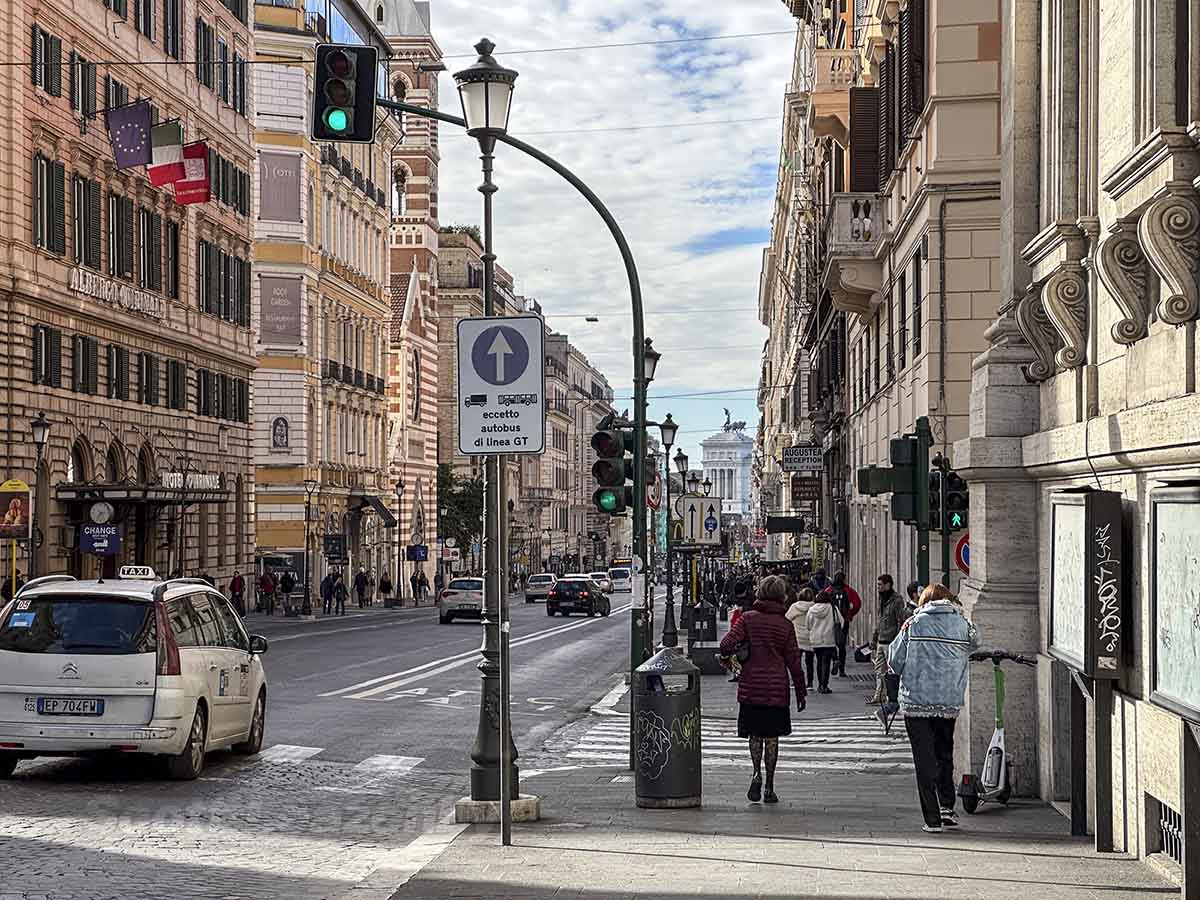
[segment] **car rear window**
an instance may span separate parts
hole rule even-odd
[[[0,651],[35,653],[93,655],[122,655],[156,652],[155,618],[152,604],[143,601],[70,595],[23,597],[14,602],[0,625]]]
[[[453,590],[476,591],[483,590],[482,580],[458,579],[450,582],[448,587]]]
[[[529,584],[543,584],[552,582],[555,579],[550,575],[534,575],[529,580]]]
[[[578,579],[573,579],[569,580],[560,580],[556,586],[557,588],[571,592],[576,592],[587,589],[592,585],[589,581]]]
[[[610,569],[609,574],[610,578],[622,579],[629,578],[630,574],[630,569],[621,568],[619,569]]]

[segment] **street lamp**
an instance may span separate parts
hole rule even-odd
[[[688,471],[689,459],[682,449],[678,449],[674,458],[674,461],[677,471],[682,478],[686,478]]]
[[[663,355],[653,348],[651,338],[646,338],[644,342],[644,363],[645,381],[648,383],[653,380],[657,364]]]
[[[706,476],[702,484],[704,496],[710,496],[713,484],[710,478]]]
[[[690,494],[698,494],[700,491],[700,479],[698,473],[692,471],[687,478],[687,486]]]
[[[664,486],[664,506],[667,516],[667,537],[665,567],[667,579],[667,590],[661,643],[663,647],[678,647],[678,631],[675,617],[673,584],[674,578],[672,552],[670,485],[669,466]],[[670,460],[670,450],[678,433],[678,427],[669,412],[660,425],[660,432],[665,451],[665,458]],[[676,463],[678,467],[679,456],[683,456],[681,448],[677,453]],[[686,456],[683,464],[686,468]]]
[[[46,419],[43,412],[39,411],[37,416],[30,424],[34,444],[36,449],[36,459],[34,471],[34,510],[30,512],[32,518],[30,535],[29,574],[30,581],[37,576],[38,532],[35,519],[40,511],[39,503],[41,503],[40,486],[41,465],[51,426],[50,421]]]
[[[303,482],[305,490],[305,520],[304,553],[304,594],[301,612],[302,616],[312,616],[310,560],[310,525],[312,498],[319,484],[317,480],[309,478]]]
[[[470,795],[472,801],[506,801],[519,795],[516,747],[510,734],[507,689],[508,679],[507,628],[500,625],[508,619],[507,596],[502,587],[502,573],[506,565],[500,539],[504,532],[505,499],[502,481],[503,457],[492,453],[485,458],[485,601],[488,607],[485,617],[485,637],[481,653],[481,698],[476,738],[471,752]],[[484,225],[484,317],[495,317],[495,255],[493,249],[492,197],[498,191],[492,181],[493,155],[497,139],[506,135],[516,71],[500,66],[492,56],[495,44],[485,37],[475,45],[478,61],[455,75],[468,134],[476,138],[480,146],[483,178],[479,190],[483,197]],[[508,802],[501,802],[502,844],[511,844]],[[493,717],[498,709],[499,722]]]
[[[678,431],[678,426],[674,421],[671,414],[669,412],[663,422],[659,425],[662,442],[665,448],[666,457],[669,459],[669,452],[672,445],[673,447]]]
[[[405,483],[403,479],[398,479],[395,488],[397,504],[397,531],[396,582],[395,588],[398,606],[402,607],[403,588],[405,581],[403,575],[403,559],[402,514],[402,500],[405,490]],[[414,595],[414,606],[418,605]]]

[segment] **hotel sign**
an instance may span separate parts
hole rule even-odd
[[[217,491],[222,490],[222,478],[221,474],[169,472],[162,472],[160,481],[163,488],[183,489],[202,491]]]
[[[152,293],[138,289],[132,285],[113,280],[86,269],[77,267],[71,270],[69,288],[75,293],[98,300],[131,313],[158,320],[164,319],[166,315],[166,303],[162,298]]]

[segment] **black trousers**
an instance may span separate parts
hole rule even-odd
[[[938,717],[914,717],[905,719],[905,725],[912,749],[918,793],[925,823],[931,826],[941,826],[940,808],[954,809],[956,800],[953,767],[954,737],[956,720]]]
[[[827,688],[829,683],[832,662],[836,653],[836,648],[832,647],[820,647],[815,649],[816,661],[816,672],[819,687]]]
[[[848,638],[846,629],[840,627],[835,635],[836,647],[836,663],[833,668],[835,672],[845,676],[845,667],[847,656],[847,646]]]
[[[801,654],[803,659],[803,664],[806,670],[807,678],[807,686],[811,688],[814,683],[814,667],[816,655],[814,650],[801,650]]]

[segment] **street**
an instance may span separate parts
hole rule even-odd
[[[250,759],[227,753],[209,754],[207,769],[197,782],[169,782],[141,757],[106,760],[40,759],[21,764],[12,781],[0,783],[0,859],[21,878],[0,883],[1,900],[160,897],[337,898],[356,886],[420,834],[431,830],[466,792],[470,749],[477,723],[481,626],[473,621],[439,626],[435,608],[384,610],[377,608],[312,622],[249,615],[248,629],[268,637],[269,704],[264,752]],[[513,602],[513,734],[524,754],[582,713],[620,682],[628,650],[629,604],[618,595],[610,618],[547,618],[544,605]]]

